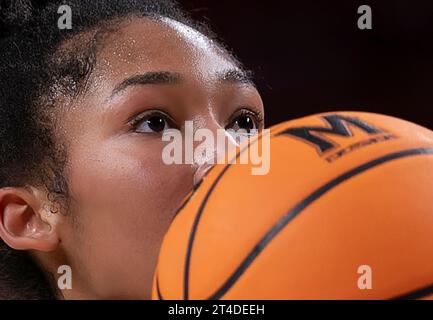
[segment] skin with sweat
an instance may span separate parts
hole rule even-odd
[[[194,121],[194,129],[205,128],[215,131],[220,128],[228,128],[247,111],[257,128],[263,127],[263,106],[260,96],[254,86],[231,75],[241,72],[231,58],[200,33],[180,23],[167,19],[158,21],[142,18],[132,18],[123,22],[115,32],[108,35],[97,54],[97,61],[84,93],[75,100],[60,117],[59,133],[67,151],[67,178],[73,203],[68,213],[50,213],[44,210],[45,194],[39,187],[26,190],[1,190],[2,199],[11,199],[4,196],[12,193],[21,200],[3,204],[7,209],[10,204],[9,214],[4,214],[0,235],[13,248],[30,250],[40,265],[56,276],[58,266],[64,264],[71,266],[73,278],[72,290],[61,290],[65,299],[145,299],[150,297],[153,273],[162,239],[180,202],[193,189],[193,182],[201,172],[199,166],[189,164],[165,165],[160,157],[167,142],[162,141],[160,132],[155,132],[147,120],[153,117],[153,123],[165,128],[174,127],[182,130],[186,120]],[[26,220],[26,228],[14,227]],[[16,212],[26,212],[25,218]],[[20,216],[20,221],[16,222],[14,216]],[[255,114],[262,115],[256,119]]]

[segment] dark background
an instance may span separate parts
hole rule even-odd
[[[319,112],[338,110],[361,110],[389,114],[412,121],[433,129],[433,0],[400,1],[372,0],[361,1],[343,0],[313,1],[229,0],[181,0],[182,5],[197,19],[207,21],[224,42],[231,48],[244,64],[255,72],[257,83],[267,109],[267,124],[270,125],[288,119]],[[358,6],[368,4],[372,9],[373,30],[361,30],[357,28]]]
[[[285,1],[267,0],[178,0],[196,19],[207,22],[218,35],[249,69],[254,70],[257,84],[267,108],[267,125],[314,113],[337,110],[361,110],[389,114],[412,121],[433,129],[433,0],[367,0],[363,1],[347,0],[289,0]],[[372,8],[373,30],[361,30],[357,28],[358,7],[365,4]]]

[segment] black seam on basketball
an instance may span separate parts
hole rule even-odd
[[[188,204],[199,188],[202,184],[203,180],[203,178],[194,188],[192,192],[191,193],[176,210],[173,216],[172,221],[173,221],[181,210]],[[215,167],[213,167],[205,174],[207,174]]]
[[[264,236],[227,280],[217,291],[208,298],[208,300],[216,300],[221,298],[235,283],[256,258],[279,232],[308,206],[327,192],[343,182],[359,174],[389,161],[409,156],[412,156],[424,154],[433,154],[433,148],[419,148],[415,149],[411,149],[389,154],[368,162],[353,169],[339,176],[317,189],[285,214]]]
[[[189,203],[191,199],[196,193],[199,188],[202,184],[204,180],[205,177],[210,174],[215,167],[211,167],[205,174],[201,180],[195,185],[191,193],[176,210],[173,216],[172,221],[173,221],[178,214],[180,212],[181,212],[184,207]]]
[[[408,293],[403,294],[393,298],[390,299],[392,300],[410,300],[419,299],[427,296],[431,294],[433,294],[433,284],[423,288],[417,289]]]
[[[196,234],[198,225],[205,206],[207,203],[211,194],[222,177],[231,166],[233,162],[237,161],[240,155],[247,150],[249,146],[254,144],[261,140],[261,138],[264,136],[262,135],[255,140],[250,144],[244,147],[241,151],[237,153],[235,158],[231,162],[227,164],[214,181],[209,189],[200,205],[194,220],[189,239],[188,244],[185,261],[184,278],[184,300],[189,300],[189,275],[191,256],[192,249]]]
[[[159,279],[157,275],[156,277],[156,284],[157,292],[158,300],[165,300],[162,295],[160,289],[159,283]]]

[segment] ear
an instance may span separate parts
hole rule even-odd
[[[40,192],[34,192],[36,189],[20,188],[2,188],[0,191],[0,236],[7,245],[14,249],[21,250],[34,250],[48,252],[56,249],[60,240],[58,235],[57,224],[60,214],[52,214],[46,210],[44,204],[48,202],[42,197]]]

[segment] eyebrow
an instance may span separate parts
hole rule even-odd
[[[216,75],[219,81],[226,82],[240,83],[249,85],[254,86],[253,75],[252,71],[239,69],[230,69]]]
[[[149,72],[139,75],[135,75],[125,79],[120,83],[113,89],[109,98],[110,99],[114,96],[125,90],[130,86],[145,85],[179,84],[183,79],[180,73],[176,73],[164,71],[160,71],[158,72]],[[252,79],[251,72],[243,70],[237,69],[230,69],[223,72],[217,73],[217,80],[220,82],[227,82],[247,84],[253,86],[254,84]]]
[[[135,75],[124,80],[113,89],[110,98],[131,86],[144,85],[171,84],[175,84],[180,82],[182,78],[180,74],[176,73],[168,72],[149,72],[139,75]]]

